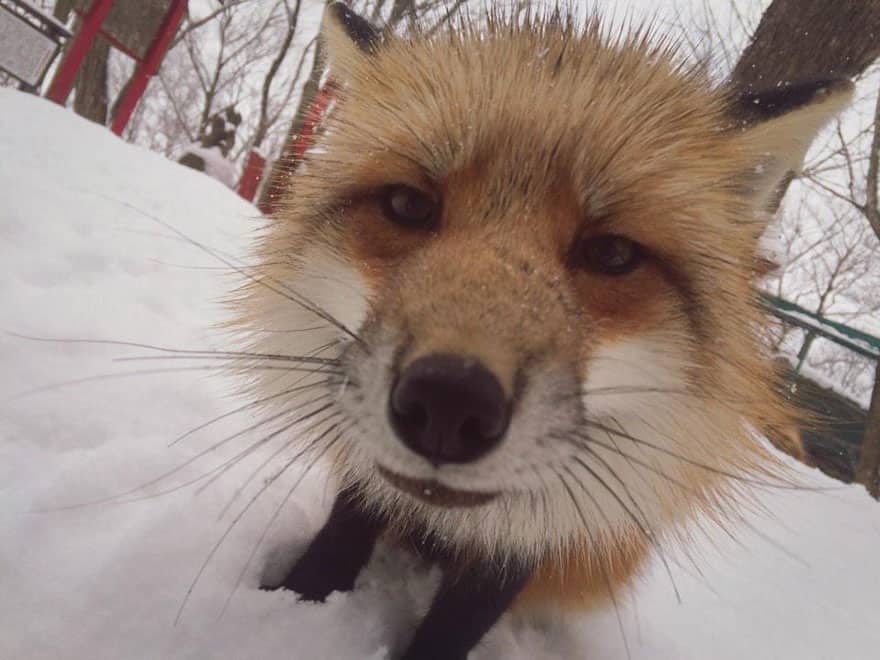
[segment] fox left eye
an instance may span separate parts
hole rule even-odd
[[[593,272],[608,275],[623,275],[632,272],[642,263],[644,256],[644,251],[640,244],[623,236],[612,234],[608,234],[583,239],[578,249],[578,259],[581,266]]]
[[[429,195],[415,188],[405,185],[394,185],[388,187],[383,191],[382,200],[383,211],[387,218],[400,225],[415,229],[432,229],[436,222],[440,205]]]

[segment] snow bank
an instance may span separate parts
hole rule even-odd
[[[146,353],[131,347],[35,341],[0,333],[0,646],[0,657],[22,659],[252,658],[319,659],[381,658],[404,642],[438,577],[387,548],[376,557],[353,594],[335,594],[326,605],[299,604],[291,594],[261,592],[255,588],[268,555],[286,544],[301,545],[320,524],[329,493],[320,474],[309,475],[247,562],[288,487],[269,489],[232,528],[199,579],[177,625],[174,620],[201,565],[255,490],[248,491],[223,510],[255,463],[228,472],[199,490],[206,480],[162,494],[203,474],[243,447],[247,438],[204,455],[165,480],[136,492],[137,501],[58,509],[134,489],[254,421],[248,415],[233,415],[169,447],[180,434],[238,405],[231,385],[211,371],[157,371],[192,364],[178,361],[118,362],[115,358]],[[256,211],[215,180],[117,140],[112,134],[40,99],[0,89],[0,192],[3,200],[0,221],[0,330],[41,337],[107,339],[196,348],[224,347],[222,334],[211,329],[224,318],[218,300],[236,282],[227,269],[174,230],[232,256],[244,254],[247,238],[259,223]],[[654,566],[620,611],[631,656],[637,659],[876,659],[880,641],[880,508],[857,488],[838,487],[815,473],[803,475],[832,492],[768,492],[764,498],[769,513],[750,515],[748,527],[731,527],[737,542],[718,530],[691,551],[701,573],[684,557],[672,569],[684,602],[678,605],[665,572]],[[626,658],[614,611],[576,619],[565,634],[503,622],[474,656],[479,659]]]

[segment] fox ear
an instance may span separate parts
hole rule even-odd
[[[345,71],[359,61],[375,53],[382,41],[382,33],[365,19],[357,14],[344,2],[335,1],[327,5],[321,31],[321,37],[332,67]]]
[[[755,198],[760,209],[775,209],[781,184],[789,177],[799,172],[808,148],[821,129],[848,104],[852,97],[853,85],[849,80],[825,80],[778,87],[764,92],[747,92],[734,99],[731,105],[732,114],[744,134],[748,150],[756,155],[753,167],[746,175],[747,189]]]

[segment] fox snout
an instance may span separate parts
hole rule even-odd
[[[550,289],[543,274],[547,268],[530,262],[528,270],[513,267],[509,254],[494,250],[457,250],[454,256],[438,242],[434,249],[401,267],[401,278],[388,283],[388,297],[379,304],[383,311],[369,318],[366,335],[377,348],[377,355],[361,357],[354,369],[361,372],[364,362],[377,361],[377,372],[371,380],[384,383],[374,400],[383,407],[390,439],[421,469],[445,467],[447,472],[495,455],[521,421],[523,390],[535,376],[536,365],[554,365],[556,369],[568,369],[576,354],[574,333],[563,330],[573,324],[559,301],[569,292]],[[552,318],[553,324],[540,322]]]
[[[510,421],[512,405],[498,378],[489,368],[473,357],[433,352],[410,363],[400,373],[390,389],[388,403],[388,412],[390,424],[396,436],[404,445],[436,466],[445,463],[469,463],[487,454],[501,442]]]

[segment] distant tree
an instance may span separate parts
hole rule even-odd
[[[74,87],[74,111],[85,118],[100,124],[106,124],[109,110],[108,68],[110,53],[110,43],[99,34],[84,60],[78,72]],[[67,22],[72,11],[83,3],[76,0],[57,0],[53,13],[54,17],[62,22]],[[78,18],[74,30],[78,29],[80,20]]]
[[[301,88],[300,79],[314,48],[313,35],[302,27],[303,1],[296,0],[227,0],[223,4],[214,0],[198,5],[200,12],[187,14],[159,73],[149,87],[125,134],[126,138],[175,158],[204,135],[215,115],[233,104],[242,115],[235,148],[227,155],[237,164],[251,148],[275,151],[284,134],[276,128],[289,119],[295,106],[293,102]],[[130,64],[119,60],[111,68],[114,80],[111,87],[123,87],[130,74]]]

